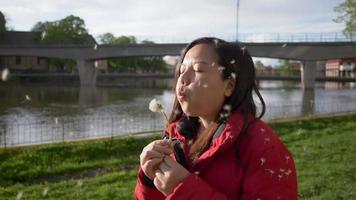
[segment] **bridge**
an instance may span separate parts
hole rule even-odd
[[[99,60],[118,57],[141,56],[154,56],[179,55],[186,44],[184,43],[167,43],[165,44],[140,44],[118,45],[100,45],[96,46],[80,45],[36,45],[16,46],[0,45],[0,56],[34,56],[60,58],[67,58],[76,60],[80,78],[81,85],[95,85],[97,75],[94,63],[95,60]],[[314,88],[315,77],[316,73],[316,61],[321,60],[356,57],[356,42],[350,41],[348,42],[279,42],[257,43],[242,43],[247,49],[253,57],[259,57],[285,59],[299,60],[303,63],[301,73],[301,78],[302,84],[304,89]]]

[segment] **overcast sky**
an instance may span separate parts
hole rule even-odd
[[[96,37],[100,34],[110,32],[117,36],[122,35],[134,35],[140,40],[147,39],[166,42],[189,41],[200,36],[217,36],[229,40],[234,40],[236,35],[236,24],[237,0],[231,0],[116,0],[17,0],[0,0],[0,9],[8,19],[8,26],[18,31],[29,31],[37,21],[52,21],[61,19],[71,14],[78,16],[85,20],[86,26],[90,33]],[[341,32],[344,26],[332,21],[337,15],[332,9],[344,0],[241,0],[239,8],[239,33],[246,33],[261,34],[272,33]]]

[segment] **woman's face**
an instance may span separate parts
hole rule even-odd
[[[224,102],[225,96],[229,96],[231,91],[228,87],[227,80],[224,81],[219,70],[218,59],[217,55],[213,48],[210,44],[197,44],[188,51],[185,56],[181,66],[180,67],[180,75],[176,87],[176,94],[179,102],[184,113],[189,116],[197,116],[213,120],[221,109]]]

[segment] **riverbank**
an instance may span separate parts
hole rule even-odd
[[[139,164],[138,157],[143,147],[152,140],[160,137],[158,135],[138,138],[132,136],[100,140],[50,144],[29,147],[13,148],[0,151],[0,199],[118,199],[133,199],[133,189],[136,182],[137,169]],[[356,161],[354,157],[356,150],[356,114],[342,116],[317,118],[284,122],[269,123],[275,130],[293,154],[297,167],[299,190],[299,199],[356,199],[356,192]]]

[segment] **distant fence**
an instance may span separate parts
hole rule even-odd
[[[148,115],[137,115],[130,119],[115,116],[97,117],[60,118],[54,118],[50,120],[36,121],[9,122],[0,124],[0,147],[16,146],[47,143],[65,141],[107,137],[111,137],[134,134],[162,131],[164,124],[163,117],[154,113]],[[322,101],[307,100],[303,102],[286,100],[284,107],[277,104],[268,104],[264,120],[276,119],[321,114],[328,114],[344,112],[356,111],[356,102],[352,101],[339,100],[336,96],[332,101]]]

